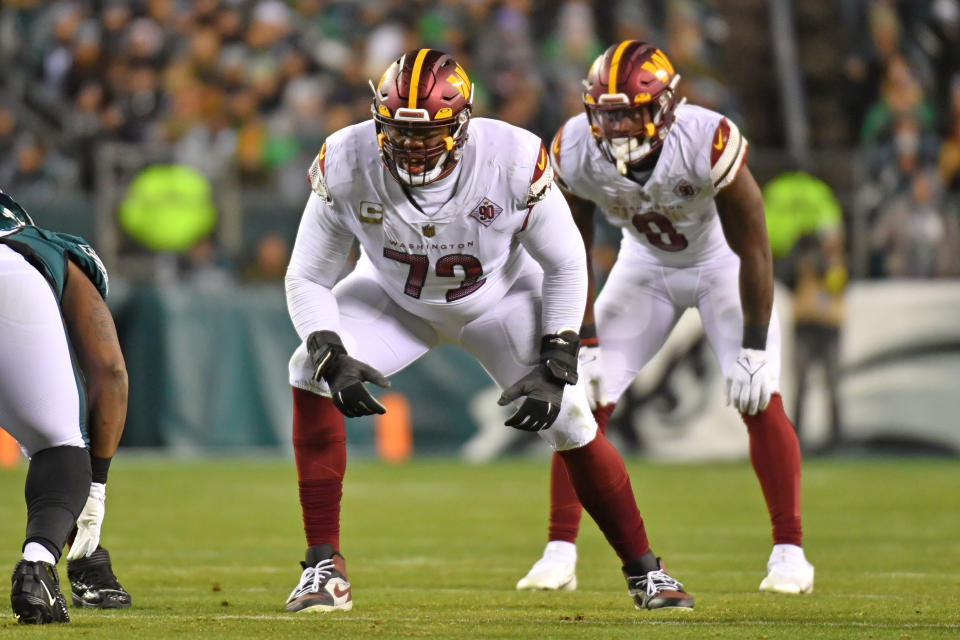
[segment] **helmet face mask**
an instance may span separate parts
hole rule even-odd
[[[394,124],[381,124],[379,136],[381,154],[389,167],[393,167],[400,182],[410,186],[419,186],[437,180],[448,167],[452,170],[452,164],[448,163],[455,148],[455,139],[459,133],[452,125],[437,125],[430,123],[395,122]],[[464,114],[463,123],[458,125],[457,129],[463,128],[468,117]]]
[[[387,69],[377,86],[373,87],[374,99],[371,107],[375,121],[381,158],[392,176],[402,184],[409,186],[421,186],[438,180],[451,173],[459,160],[466,140],[471,108],[472,86],[463,69],[449,55],[434,50],[422,49],[404,54]]]
[[[638,163],[661,147],[674,119],[674,111],[678,104],[675,98],[675,89],[680,77],[662,52],[651,45],[635,41],[626,41],[611,47],[595,60],[584,83],[585,89],[583,100],[592,133],[604,156],[616,165],[619,173],[626,176],[629,165]]]

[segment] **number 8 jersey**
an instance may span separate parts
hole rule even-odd
[[[687,267],[734,256],[723,235],[714,200],[717,193],[732,182],[745,162],[748,144],[733,123],[716,112],[692,105],[682,105],[676,108],[674,123],[666,137],[655,167],[644,184],[619,174],[614,164],[605,158],[592,136],[586,114],[580,114],[571,118],[558,130],[551,144],[550,155],[558,184],[574,195],[595,202],[610,223],[623,229],[625,248],[640,259],[670,267]]]

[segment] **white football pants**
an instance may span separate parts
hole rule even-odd
[[[50,286],[43,276],[19,254],[6,245],[0,244],[0,426],[14,437],[28,457],[43,449],[61,446],[86,447],[81,429],[79,380],[75,375],[66,332],[58,304]]]
[[[680,317],[687,308],[694,307],[698,309],[706,336],[726,376],[738,357],[742,342],[743,318],[739,292],[739,259],[733,254],[727,259],[691,267],[667,267],[644,261],[630,251],[631,243],[625,240],[612,270],[595,304],[595,319],[604,367],[603,385],[609,402],[616,402],[640,371],[661,348]],[[779,373],[781,364],[779,324],[775,309],[771,317],[766,347],[770,365]]]
[[[445,343],[458,344],[474,356],[501,389],[512,385],[529,372],[538,362],[541,336],[540,313],[540,297],[542,274],[536,269],[528,269],[497,304],[475,318],[465,321],[429,322],[410,313],[392,301],[362,262],[357,269],[336,285],[333,290],[339,305],[341,328],[339,334],[349,355],[370,365],[389,376],[403,369],[437,345]],[[555,451],[582,447],[594,439],[597,427],[589,408],[583,382],[565,387],[560,415],[551,427],[538,433]],[[305,344],[301,343],[290,360],[290,385],[325,396],[331,395],[326,383],[312,381],[313,370]]]

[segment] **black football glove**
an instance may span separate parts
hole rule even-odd
[[[360,361],[348,356],[340,338],[334,331],[316,331],[309,335],[306,342],[308,351],[315,369],[313,380],[325,380],[330,388],[333,401],[337,409],[347,417],[356,417],[375,414],[384,414],[386,410],[369,392],[363,383],[370,382],[386,388],[391,384],[378,370]]]
[[[506,420],[505,425],[522,430],[535,432],[549,428],[560,413],[564,384],[576,384],[578,379],[577,370],[577,357],[579,346],[579,337],[575,331],[565,330],[558,334],[550,334],[543,337],[541,343],[540,364],[532,371],[504,391],[498,401],[499,405],[504,406],[522,396],[527,396],[517,411]]]

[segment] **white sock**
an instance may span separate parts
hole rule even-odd
[[[24,548],[22,558],[25,560],[33,562],[41,561],[51,564],[56,564],[56,561],[53,555],[46,547],[39,543],[35,542],[28,542]]]

